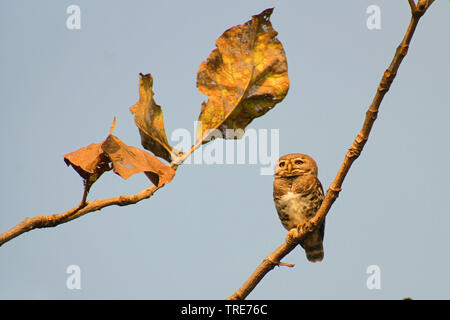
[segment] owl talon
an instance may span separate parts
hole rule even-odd
[[[290,230],[289,231],[286,236],[286,242],[291,243],[289,242],[294,242],[295,240],[293,239],[297,238],[298,234],[298,230],[295,228],[294,228]]]
[[[311,232],[312,225],[309,221],[298,225],[297,227],[297,231],[300,233],[304,232],[306,233]]]

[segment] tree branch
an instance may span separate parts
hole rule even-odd
[[[88,178],[85,182],[85,187],[83,197],[80,205],[64,213],[47,216],[39,216],[26,219],[16,226],[0,235],[0,246],[6,242],[28,231],[38,228],[52,227],[75,219],[87,213],[99,210],[107,206],[114,205],[129,205],[150,197],[160,187],[153,187],[145,189],[139,193],[131,196],[121,196],[104,200],[99,200],[92,202],[87,202],[87,196],[92,183]],[[217,123],[208,118],[211,110],[206,112],[206,120],[214,124],[211,128],[207,127],[207,133],[203,132],[204,127],[199,129],[202,134],[200,138],[196,138],[196,142],[186,154],[180,153],[176,159],[171,159],[170,167],[175,170],[203,143],[210,139],[210,135],[216,130],[231,116],[232,112],[228,112],[227,116],[222,116],[221,121]],[[280,78],[283,83],[279,84],[282,90],[277,90],[277,95],[273,96],[268,92],[266,96],[270,100],[267,104],[272,106],[282,100],[287,92],[288,87],[287,66],[285,70],[283,66],[277,71],[282,77]],[[265,20],[270,16],[272,9],[264,10],[260,15],[251,18],[256,19],[254,23],[269,23]],[[150,75],[146,80],[147,92],[143,95],[150,95],[152,99],[153,92],[151,88],[153,81]],[[281,64],[285,66],[286,62],[280,42],[278,48],[279,59]],[[238,66],[235,72],[239,74],[242,60],[238,54],[235,58]],[[116,123],[115,117],[108,136],[111,137]],[[254,114],[246,114],[246,117],[251,116],[251,118],[260,117],[259,111]],[[137,107],[133,106],[130,110],[133,114],[137,112]],[[253,34],[256,28],[250,28],[246,32]],[[243,94],[240,100],[234,106],[236,109],[244,97]],[[162,112],[159,110],[160,118],[156,121],[162,121]],[[266,28],[265,32],[270,32],[275,32],[270,28]],[[231,95],[226,92],[225,97],[229,100]],[[212,107],[220,109],[224,106],[217,105]],[[141,73],[141,80],[146,76]],[[261,39],[268,39],[271,37],[262,37]],[[151,130],[156,129],[150,126]],[[158,135],[164,132],[157,132]],[[273,49],[269,54],[273,54]],[[156,104],[153,100],[152,104]]]
[[[39,228],[44,228],[53,227],[70,221],[80,217],[88,213],[100,210],[106,207],[114,205],[124,206],[136,203],[144,199],[151,197],[160,187],[153,186],[143,190],[137,194],[126,196],[120,196],[108,199],[100,200],[96,200],[92,202],[83,201],[78,206],[60,214],[54,214],[46,216],[36,216],[31,218],[27,218],[17,225],[0,235],[0,246],[12,239],[26,232]]]
[[[91,212],[98,211],[106,207],[114,205],[123,206],[130,205],[149,198],[158,190],[163,186],[154,186],[144,189],[138,193],[133,195],[124,195],[102,200],[96,200],[91,202],[87,201],[87,196],[91,186],[88,181],[85,184],[81,203],[77,206],[63,213],[44,216],[36,216],[28,219],[28,217],[18,224],[0,235],[0,246],[26,232],[36,229],[53,227],[71,221]],[[175,170],[201,145],[201,140],[200,142],[192,146],[190,150],[184,154],[182,154],[176,159],[171,162],[170,166]]]
[[[310,233],[316,230],[323,222],[332,205],[339,195],[344,180],[349,170],[353,163],[359,156],[362,151],[371,131],[373,125],[376,119],[380,105],[384,96],[388,91],[397,73],[399,67],[408,50],[409,45],[417,25],[421,17],[433,1],[431,0],[419,0],[418,5],[413,7],[414,1],[409,0],[412,10],[412,14],[410,22],[403,39],[396,51],[391,63],[384,73],[372,102],[367,111],[362,128],[351,145],[347,152],[344,160],[334,180],[331,184],[319,209],[314,218],[307,222],[288,232],[285,242],[274,251],[265,259],[262,262],[244,284],[229,297],[228,300],[238,300],[245,299],[267,273],[277,265],[276,261],[279,261],[289,253]]]

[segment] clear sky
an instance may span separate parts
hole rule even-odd
[[[179,129],[192,130],[205,97],[196,90],[196,70],[215,47],[215,40],[228,28],[244,22],[268,7],[275,7],[271,20],[285,49],[289,67],[290,91],[283,102],[248,126],[252,131],[279,129],[279,154],[299,152],[313,156],[319,165],[319,176],[326,190],[362,124],[366,110],[408,24],[410,12],[408,1],[373,0],[369,1],[141,1],[0,1],[0,92],[1,96],[0,125],[2,179],[0,183],[0,233],[28,217],[64,212],[80,203],[83,182],[76,172],[64,164],[63,155],[91,143],[104,141],[114,116],[118,117],[115,134],[129,145],[140,146],[140,138],[128,108],[138,100],[138,73],[153,73],[155,101],[163,107],[167,136]],[[450,190],[450,127],[449,60],[450,2],[437,0],[420,22],[407,55],[392,86],[384,100],[368,143],[346,178],[342,191],[327,217],[324,245],[326,257],[322,263],[310,264],[299,247],[283,260],[296,268],[274,268],[247,298],[252,299],[353,299],[450,298],[449,206]],[[181,165],[174,180],[151,198],[133,206],[106,208],[55,228],[30,231],[0,247],[0,298],[50,299],[224,299],[240,287],[263,258],[283,242],[286,232],[278,220],[272,197],[272,176],[260,175],[260,164],[212,165]],[[135,193],[150,185],[143,173],[126,180],[108,172],[95,184],[89,196],[90,200]],[[73,3],[81,8],[81,30],[68,30],[66,8]],[[81,269],[81,289],[68,290],[66,269],[73,264]],[[381,30],[369,30],[366,24],[370,4],[381,8]],[[381,289],[368,290],[366,269],[373,264],[379,267]]]

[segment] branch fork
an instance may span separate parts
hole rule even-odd
[[[415,4],[414,0],[408,0],[411,10],[413,16],[420,17],[425,13],[428,8],[434,1],[435,0],[418,0],[417,4]]]

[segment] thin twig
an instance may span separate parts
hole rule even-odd
[[[279,261],[275,261],[271,260],[271,258],[270,257],[266,257],[264,260],[268,261],[268,262],[273,264],[275,266],[284,266],[292,268],[295,267],[295,264],[292,264],[286,263]]]
[[[284,263],[282,262],[278,262],[277,264],[278,266],[282,266],[291,267],[291,268],[295,267],[295,264]]]
[[[84,189],[82,199],[78,207],[81,208],[85,206],[86,205],[87,197],[89,193],[89,191],[92,185],[87,178],[84,182]]]
[[[272,261],[280,261],[299,244],[304,237],[318,228],[323,222],[332,205],[339,195],[344,180],[352,164],[359,156],[362,151],[364,146],[367,141],[373,125],[377,117],[379,107],[385,94],[386,94],[397,73],[399,67],[408,50],[409,45],[420,18],[432,2],[426,2],[425,6],[421,6],[423,1],[419,0],[419,4],[412,13],[411,20],[401,43],[397,49],[390,65],[383,75],[374,98],[366,113],[366,116],[361,130],[358,134],[348,151],[342,164],[334,180],[331,184],[319,209],[314,218],[295,229],[289,231],[285,242],[269,255],[256,269],[243,285],[230,296],[227,300],[244,300],[269,271],[273,269],[275,265]]]

